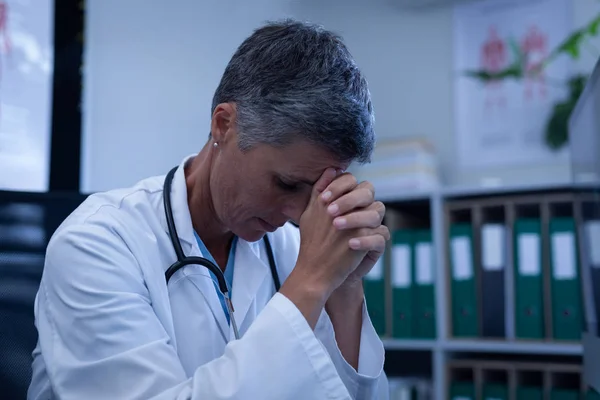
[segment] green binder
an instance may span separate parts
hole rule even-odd
[[[413,334],[413,294],[412,275],[414,258],[413,255],[413,237],[412,230],[394,230],[392,241],[391,267],[392,302],[393,323],[392,336],[396,338],[411,338]]]
[[[417,230],[414,234],[414,279],[415,319],[415,337],[423,339],[434,339],[436,335],[435,296],[435,268],[434,253],[432,245],[432,236],[430,230]]]
[[[544,396],[543,395],[543,390],[541,387],[529,386],[519,386],[516,390],[516,400],[543,400]]]
[[[585,399],[588,400],[600,400],[600,393],[599,393],[592,388],[589,388],[586,393]]]
[[[541,222],[536,219],[517,219],[514,225],[514,241],[513,245],[514,263],[515,313],[516,338],[542,339],[545,335],[544,328],[544,307],[542,262]]]
[[[550,243],[551,289],[552,311],[552,335],[555,340],[580,340],[583,327],[583,320],[581,290],[579,275],[579,261],[577,243],[576,225],[573,218],[552,218],[550,222]]]
[[[477,304],[477,280],[476,276],[477,272],[473,264],[473,230],[470,224],[453,224],[450,228],[450,261],[451,269],[450,274],[452,281],[451,287],[452,317],[453,336],[458,337],[474,337],[478,336],[479,330],[479,310]]]
[[[483,400],[508,400],[509,397],[508,392],[508,388],[506,385],[498,384],[488,383],[483,385]]]
[[[369,273],[364,277],[363,284],[365,295],[365,299],[370,319],[377,333],[382,336],[386,334],[386,322],[385,313],[386,309],[385,304],[385,279],[383,254],[378,261],[373,267]]]
[[[450,385],[450,393],[449,400],[475,400],[475,388],[474,383],[470,382],[464,382],[452,382]]]
[[[552,389],[550,393],[550,400],[580,400],[581,395],[579,391],[570,389]]]

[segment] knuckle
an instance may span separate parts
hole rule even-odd
[[[364,227],[358,230],[359,235],[362,237],[367,237],[371,235],[372,235],[372,228],[368,228]]]
[[[380,229],[382,230],[383,236],[389,240],[391,236],[391,233],[388,227],[384,225],[382,225]]]
[[[369,224],[372,228],[376,228],[380,225],[381,221],[381,219],[380,214],[376,211],[378,210],[371,210],[369,213]]]
[[[368,181],[366,181],[364,182],[367,187],[373,194],[375,193],[375,189],[374,185],[370,182]]]
[[[354,187],[358,186],[358,182],[355,176],[349,173],[347,175],[348,182],[350,186]]]
[[[375,189],[372,183],[368,181],[362,181],[358,186],[362,188],[363,189],[367,190],[373,194],[374,196],[375,190]]]
[[[362,189],[361,189],[364,194],[364,196],[365,200],[371,203],[374,201],[374,193],[368,188],[363,187]]]
[[[385,226],[383,226],[382,229],[382,237],[383,237],[385,241],[389,241],[391,238],[391,234],[389,228],[388,228]]]

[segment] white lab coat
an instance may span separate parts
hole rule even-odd
[[[343,358],[336,344],[333,327],[327,315],[323,310],[314,333],[294,304],[281,294],[275,294],[263,241],[252,243],[239,240],[236,251],[232,295],[235,314],[242,339],[228,343],[233,336],[208,271],[204,267],[188,266],[173,275],[167,287],[163,273],[176,259],[168,234],[162,200],[164,176],[143,180],[133,187],[92,195],[61,225],[50,241],[42,280],[35,302],[35,319],[40,339],[34,351],[33,377],[28,395],[29,399],[180,399],[372,399],[378,397],[378,382],[383,370],[384,350],[364,307],[358,374]],[[192,228],[183,171],[184,160],[173,180],[172,198],[176,227],[185,254],[201,256]],[[290,224],[269,235],[282,283],[294,267],[299,249],[299,230]]]

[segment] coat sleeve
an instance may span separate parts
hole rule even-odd
[[[305,398],[316,399],[351,399],[349,393],[337,372],[336,361],[332,361],[298,309],[284,295],[276,294],[263,310],[242,339],[230,343],[221,357],[199,367],[191,377],[186,376],[170,338],[155,314],[145,284],[144,276],[135,258],[118,234],[102,226],[71,227],[57,233],[48,247],[44,274],[36,302],[36,320],[41,350],[52,388],[57,398],[70,399],[283,399]],[[203,340],[201,332],[197,332],[198,340]]]
[[[358,370],[354,369],[344,358],[336,342],[333,325],[326,311],[322,312],[315,328],[315,334],[329,354],[335,366],[338,373],[353,399],[358,400],[371,400],[380,399],[380,393],[388,388],[379,388],[380,384],[386,386],[383,376],[383,369],[385,354],[383,345],[371,322],[367,309],[366,300],[363,304],[363,322],[361,332],[358,366]]]
[[[387,382],[383,369],[385,354],[383,344],[373,326],[367,310],[368,305],[365,299],[363,303],[363,320],[359,353],[358,372],[346,362],[336,342],[334,328],[328,315],[323,309],[314,331],[315,335],[326,350],[335,366],[336,370],[354,400],[381,399],[380,393],[387,391]],[[279,265],[292,267],[283,272],[286,279],[297,260],[300,244],[300,231],[295,225],[287,224],[279,235],[273,237],[277,246],[275,253]]]

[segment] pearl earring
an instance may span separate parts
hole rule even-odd
[[[216,149],[218,147],[218,143],[216,142],[215,141],[213,145]]]

